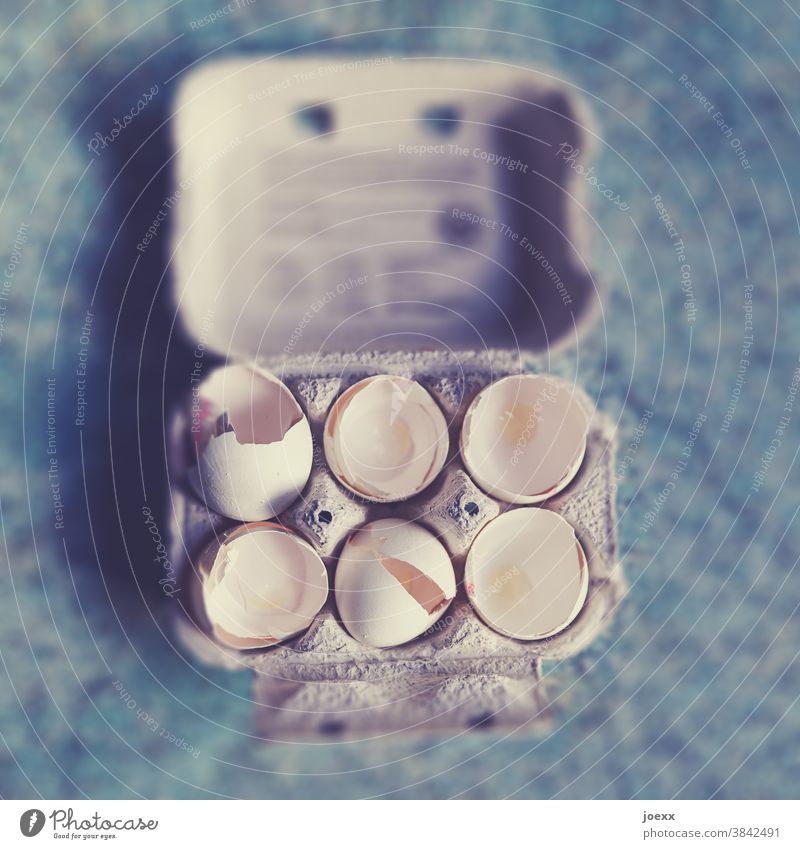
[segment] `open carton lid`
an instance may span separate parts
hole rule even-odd
[[[224,356],[253,358],[333,351],[506,348],[532,352],[570,343],[597,301],[596,287],[578,244],[588,214],[580,202],[574,162],[588,151],[587,119],[567,89],[547,77],[490,62],[325,55],[309,59],[234,59],[205,64],[182,81],[173,117],[176,158],[172,235],[173,295],[188,337]]]

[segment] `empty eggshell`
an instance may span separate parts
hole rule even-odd
[[[353,533],[346,542],[338,562],[335,578],[336,601],[343,624],[356,640],[378,648],[399,645],[419,636],[438,620],[455,596],[456,587],[453,567],[446,550],[433,534],[417,524],[397,519],[382,519],[370,523]]]
[[[491,627],[504,635],[523,640],[540,640],[556,634],[568,626],[580,612],[588,592],[589,577],[586,557],[571,525],[559,515],[546,509],[521,508],[508,511],[488,523],[478,535],[469,552],[465,566],[465,584],[468,597],[479,616]]]
[[[507,502],[525,504],[540,502],[558,493],[573,479],[583,461],[589,425],[589,413],[571,385],[546,374],[509,376],[491,384],[480,392],[468,408],[461,433],[461,452],[464,463],[474,479],[485,491]]]
[[[306,630],[326,601],[328,590],[328,577],[324,564],[309,543],[277,524],[262,522],[241,525],[215,539],[198,557],[198,567],[202,580],[202,596],[206,615],[216,638],[223,644],[236,649],[262,648],[278,643]]]
[[[449,446],[448,430],[444,415],[428,392],[413,380],[401,376],[379,375],[364,379],[347,389],[333,406],[324,428],[324,450],[329,466],[339,481],[353,492],[373,501],[384,502],[402,500],[418,494],[436,478],[445,463]]]
[[[210,509],[236,520],[253,521],[271,518],[287,508],[300,494],[310,474],[313,456],[313,446],[309,424],[297,401],[287,387],[272,375],[253,366],[235,365],[216,370],[200,385],[193,401],[191,433],[196,456],[196,466],[189,470],[189,482]]]

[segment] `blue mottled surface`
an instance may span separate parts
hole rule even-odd
[[[251,3],[200,29],[191,25],[219,2],[24,4],[11,0],[3,4],[0,46],[2,161],[1,263],[16,262],[4,290],[0,377],[4,403],[0,644],[6,681],[0,684],[0,791],[4,797],[247,796],[782,797],[796,795],[798,663],[798,409],[784,410],[798,363],[800,304],[797,214],[800,16],[796,2],[572,2],[557,10],[517,3],[368,2],[302,15],[298,2]],[[128,563],[153,559],[140,506],[159,507],[159,469],[138,469],[137,455],[159,434],[165,338],[170,326],[149,310],[162,270],[153,251],[130,275],[135,241],[164,192],[130,176],[156,173],[168,154],[158,99],[96,162],[86,146],[95,131],[107,131],[155,81],[166,99],[171,77],[206,55],[281,50],[316,41],[319,50],[490,56],[564,77],[582,91],[600,128],[595,171],[631,205],[626,213],[590,190],[592,265],[607,286],[601,321],[558,368],[572,369],[619,424],[623,452],[645,410],[654,414],[620,486],[620,531],[631,592],[608,635],[591,652],[552,671],[562,692],[556,722],[544,733],[263,747],[251,738],[248,676],[192,667],[168,642],[169,603],[153,589],[152,572],[133,577]],[[81,325],[97,286],[88,364],[89,418],[81,432],[73,424]],[[55,445],[66,529],[55,531],[48,463],[47,381],[55,375]],[[673,245],[651,199],[660,193],[684,243],[697,316],[690,322]],[[746,281],[753,285],[753,340],[744,382],[728,431],[721,428],[736,382],[745,327]],[[113,680],[159,725],[187,741],[183,747],[166,741],[119,696]],[[649,530],[641,523],[677,467],[680,471]],[[685,468],[678,466],[693,421],[706,415]],[[760,488],[754,478],[777,431],[779,441]],[[683,74],[714,106],[707,112],[680,79]],[[110,473],[107,416],[110,397],[115,477]],[[744,169],[731,142],[738,139],[751,167]]]

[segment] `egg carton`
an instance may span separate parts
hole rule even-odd
[[[596,640],[625,592],[625,578],[617,560],[616,521],[613,491],[614,434],[612,423],[597,411],[592,416],[584,461],[571,485],[539,507],[556,511],[571,523],[586,553],[590,580],[586,602],[576,619],[563,631],[544,640],[525,642],[502,636],[485,625],[469,604],[463,585],[464,556],[481,528],[503,511],[516,508],[484,493],[472,480],[462,464],[458,449],[460,428],[469,403],[482,388],[501,377],[524,370],[520,357],[512,352],[459,353],[432,351],[303,356],[259,363],[280,377],[301,403],[311,426],[315,449],[311,476],[300,499],[277,518],[311,543],[332,572],[340,546],[354,527],[380,518],[397,517],[418,522],[436,534],[452,557],[458,585],[457,597],[438,622],[419,638],[398,647],[372,648],[353,639],[338,619],[333,592],[306,633],[268,649],[238,651],[216,643],[203,610],[200,581],[193,558],[214,535],[238,523],[212,512],[195,497],[187,483],[187,414],[179,411],[172,419],[170,441],[171,557],[180,575],[178,634],[198,659],[230,669],[251,668],[255,674],[254,695],[262,735],[278,741],[316,735],[379,735],[412,729],[441,730],[519,726],[546,722],[550,703],[544,688],[542,663],[571,658]],[[322,429],[332,402],[349,386],[375,373],[404,375],[421,383],[440,404],[450,425],[450,453],[442,474],[426,491],[408,501],[386,504],[369,503],[341,487],[327,467],[322,449]],[[527,370],[540,371],[543,364],[532,359],[524,364]],[[591,410],[594,405],[578,390]]]

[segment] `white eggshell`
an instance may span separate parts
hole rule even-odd
[[[197,454],[197,465],[189,471],[190,484],[211,510],[245,522],[271,518],[286,509],[301,494],[310,474],[313,457],[313,446],[309,423],[290,391],[272,375],[249,366],[239,365],[217,370],[199,388],[199,398],[203,419],[199,422],[193,417],[193,432]],[[214,426],[223,418],[229,430],[217,434]]]
[[[203,578],[202,593],[206,615],[218,640],[226,645],[240,649],[260,648],[276,644],[307,629],[325,602],[328,594],[328,578],[325,566],[310,544],[279,526],[268,523],[254,523],[237,527],[209,546],[199,559],[199,567]]]
[[[388,375],[377,375],[358,382],[345,391],[332,408],[324,428],[324,449],[329,466],[339,481],[350,490],[370,500],[382,502],[403,500],[419,493],[435,479],[444,465],[449,447],[449,438],[446,420],[438,405],[421,385],[405,377]]]
[[[509,503],[528,504],[544,501],[564,489],[578,472],[584,458],[590,415],[572,386],[548,374],[510,375],[493,383],[480,392],[471,404],[465,416],[460,442],[463,461],[474,480],[487,492]]]
[[[336,602],[343,624],[356,640],[378,648],[399,645],[419,636],[439,619],[455,596],[456,588],[454,571],[446,550],[433,534],[416,524],[396,519],[384,519],[370,523],[352,534],[345,544],[337,565],[335,580]]]
[[[509,511],[490,521],[478,535],[469,552],[465,566],[465,585],[469,599],[477,613],[492,628],[505,635],[523,640],[540,640],[556,634],[568,626],[580,612],[588,593],[589,577],[585,554],[571,525],[559,515],[546,509],[521,508]]]

